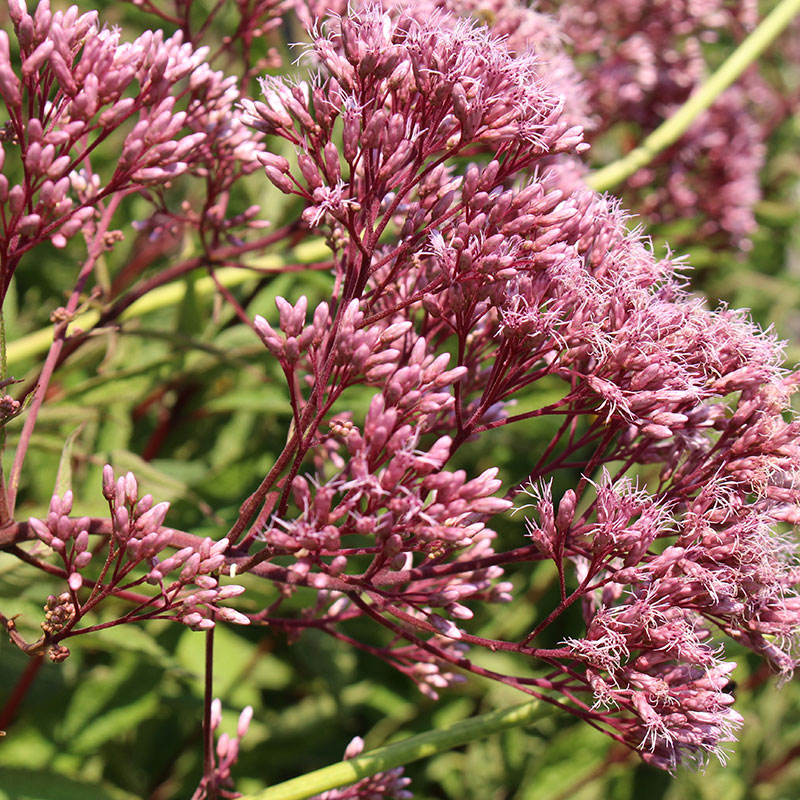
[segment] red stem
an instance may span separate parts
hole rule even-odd
[[[23,672],[5,704],[0,712],[0,730],[4,730],[9,727],[17,711],[31,687],[37,674],[42,665],[44,657],[43,655],[39,655],[29,660]]]

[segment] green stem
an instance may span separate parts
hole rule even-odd
[[[239,800],[302,800],[316,794],[358,781],[364,778],[453,748],[500,731],[530,723],[542,715],[542,702],[530,701],[520,705],[484,714],[453,724],[442,730],[431,731],[411,737],[395,744],[388,745],[273,786],[255,795],[245,796]]]
[[[748,66],[756,60],[787,26],[800,11],[800,0],[782,0],[773,10],[751,33],[713,74],[681,107],[678,111],[655,130],[637,147],[622,158],[591,174],[586,182],[598,192],[607,191],[628,178],[641,168],[650,163],[657,154],[678,140],[702,112],[710,107],[723,91],[733,84]]]

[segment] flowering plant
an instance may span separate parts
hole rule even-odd
[[[649,28],[617,54],[623,65],[584,79],[549,18],[515,5],[425,3],[352,6],[330,13],[312,3],[236,2],[236,32],[211,48],[202,44],[214,20],[195,21],[190,3],[136,5],[179,30],[171,35],[147,30],[132,41],[89,14],[12,1],[8,32],[0,33],[0,91],[7,114],[0,181],[0,270],[5,301],[21,290],[35,249],[53,259],[85,247],[64,306],[51,311],[52,338],[43,361],[32,362],[33,339],[4,337],[2,421],[14,454],[0,489],[0,548],[56,581],[35,636],[27,616],[0,615],[11,643],[32,659],[2,716],[7,729],[43,658],[63,663],[72,643],[158,619],[204,633],[203,770],[194,798],[230,796],[241,742],[255,713],[246,706],[235,735],[215,737],[223,712],[213,684],[220,622],[303,643],[319,632],[394,667],[430,698],[471,675],[492,679],[536,700],[427,737],[437,749],[531,720],[546,704],[568,711],[665,771],[724,757],[744,719],[734,708],[726,640],[765,659],[784,682],[795,668],[800,620],[796,552],[789,528],[800,521],[800,426],[789,406],[799,376],[783,368],[782,345],[740,311],[711,307],[689,292],[680,259],[659,256],[616,199],[596,191],[636,170],[630,190],[642,190],[662,168],[672,173],[665,187],[641,202],[664,216],[693,213],[690,184],[729,187],[701,206],[707,233],[750,234],[757,149],[745,193],[725,174],[686,173],[680,134],[702,112],[700,139],[714,152],[744,102],[741,87],[704,111],[747,63],[727,65],[704,86],[694,43],[715,20],[685,15],[675,51],[688,54],[669,71],[651,55],[668,32]],[[357,737],[332,778],[306,776],[258,797],[408,797],[402,765],[423,752],[406,743],[371,753]],[[66,439],[47,511],[29,464],[55,391],[84,403],[101,384],[115,403],[86,422],[96,445],[77,456],[82,428]],[[608,97],[625,98],[617,113],[656,131],[617,165],[587,176],[585,151],[613,123]],[[479,629],[473,619],[495,604],[515,605],[518,587],[535,573],[552,575],[553,590],[522,632]],[[165,459],[178,474],[202,457],[187,430],[214,408],[243,410],[215,438],[205,487],[191,487],[153,464]],[[536,444],[506,463],[478,469],[478,449],[512,428]],[[303,23],[309,33],[295,74],[262,75],[281,66],[279,26]],[[105,464],[120,408],[132,426],[155,421],[140,453],[121,452]],[[232,470],[225,443],[237,427],[282,424],[248,449],[247,472]],[[799,3],[787,0],[740,46],[751,60],[790,20]],[[134,325],[167,303],[178,286],[178,312],[158,329]],[[156,378],[132,410],[125,396],[125,381],[145,373]],[[170,503],[140,489],[143,483],[169,491],[186,507],[174,529]],[[135,217],[136,247],[126,249],[115,219]],[[667,135],[653,123],[655,90],[671,115]],[[579,51],[584,41],[567,5],[559,12]],[[158,337],[161,344],[142,361],[133,337]],[[77,390],[58,377],[76,366],[85,373]],[[198,298],[214,293],[212,322],[203,318]],[[745,8],[738,12],[743,34],[755,24]],[[104,509],[86,488],[95,473]],[[257,184],[261,203],[241,202]],[[758,137],[756,117],[742,149]],[[498,668],[484,653],[511,658]],[[261,96],[247,87],[258,75]]]

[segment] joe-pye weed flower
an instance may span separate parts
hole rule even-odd
[[[709,307],[688,291],[679,259],[658,257],[615,198],[587,189],[576,165],[587,148],[578,80],[551,33],[542,37],[556,62],[444,9],[370,5],[320,19],[317,8],[299,9],[311,26],[304,78],[264,77],[260,99],[247,97],[182,34],[145,33],[131,44],[90,16],[40,5],[31,16],[19,0],[10,5],[22,63],[12,63],[9,36],[0,36],[0,91],[8,111],[6,159],[13,140],[20,178],[0,180],[3,234],[0,240],[6,286],[25,253],[46,239],[59,247],[82,231],[91,249],[80,280],[89,279],[117,202],[131,192],[149,198],[154,214],[138,225],[156,241],[178,223],[197,231],[208,270],[259,247],[233,231],[263,224],[258,206],[228,217],[232,185],[257,170],[301,207],[297,219],[259,244],[322,236],[330,256],[331,288],[322,302],[278,297],[270,322],[224,294],[281,369],[293,420],[284,447],[229,529],[215,540],[166,527],[168,504],[140,494],[135,476],[103,472],[108,518],[72,517],[73,493],[54,493],[47,518],[16,524],[4,506],[3,547],[34,537],[49,550],[27,557],[65,581],[64,591],[47,599],[41,639],[28,645],[4,616],[5,627],[22,650],[64,661],[67,638],[139,619],[170,619],[209,633],[220,620],[285,631],[292,640],[313,627],[389,662],[432,698],[470,673],[491,678],[574,713],[665,769],[724,755],[742,721],[727,690],[735,665],[724,655],[726,637],[764,656],[785,681],[796,667],[800,604],[795,541],[785,531],[798,522],[799,424],[789,409],[798,376],[784,370],[781,343],[736,310]],[[540,562],[551,562],[559,597],[518,641],[479,635],[472,617],[486,604],[514,604],[516,578]],[[537,418],[549,418],[551,438],[506,480],[498,466],[473,471],[463,453],[511,424],[525,438]],[[216,761],[210,749],[221,711],[207,695],[206,770],[197,798],[226,785],[251,713],[245,710],[236,738],[219,738]],[[180,175],[205,183],[204,202],[171,212],[161,193]],[[339,796],[407,796],[405,778],[390,770]],[[280,589],[271,606],[240,611],[227,605],[258,577]],[[110,176],[93,172],[90,156],[114,131],[124,134],[121,155]],[[516,655],[530,669],[500,673],[481,664],[480,648]],[[542,645],[549,627],[570,618],[578,607],[584,623],[559,642]],[[133,608],[101,623],[80,621],[111,597]],[[363,641],[349,622],[370,617],[392,635]],[[315,589],[317,600],[295,615],[283,607],[300,587]],[[67,310],[74,313],[83,284],[79,282]]]

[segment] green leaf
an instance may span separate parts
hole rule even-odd
[[[631,799],[645,797],[649,800],[662,800],[674,782],[673,776],[666,772],[639,762],[633,772],[633,783],[631,795]]]
[[[132,658],[124,658],[112,667],[101,666],[94,669],[76,686],[70,699],[70,703],[64,714],[59,731],[59,740],[73,742],[80,732],[91,728],[95,719],[101,716],[107,705],[111,704],[119,687],[131,678],[136,673],[136,661]]]
[[[180,662],[170,653],[158,643],[153,634],[136,624],[125,624],[95,632],[86,637],[86,649],[101,648],[113,653],[126,652],[133,653],[143,657],[164,670],[179,674],[183,671]]]
[[[179,306],[176,324],[176,332],[191,337],[203,330],[204,321],[199,299],[195,286],[197,275],[192,273],[187,276],[184,282],[185,291]]]
[[[72,466],[73,446],[77,437],[83,429],[83,423],[69,434],[64,444],[61,455],[55,483],[55,493],[62,497],[68,491],[72,491]]]
[[[114,706],[99,717],[94,719],[89,726],[81,730],[69,745],[73,753],[88,754],[96,752],[106,742],[119,737],[135,729],[144,721],[155,715],[161,707],[161,698],[149,687],[139,687],[143,693],[128,703]]]
[[[135,796],[121,790],[77,780],[53,771],[0,767],[0,800],[136,800]]]

